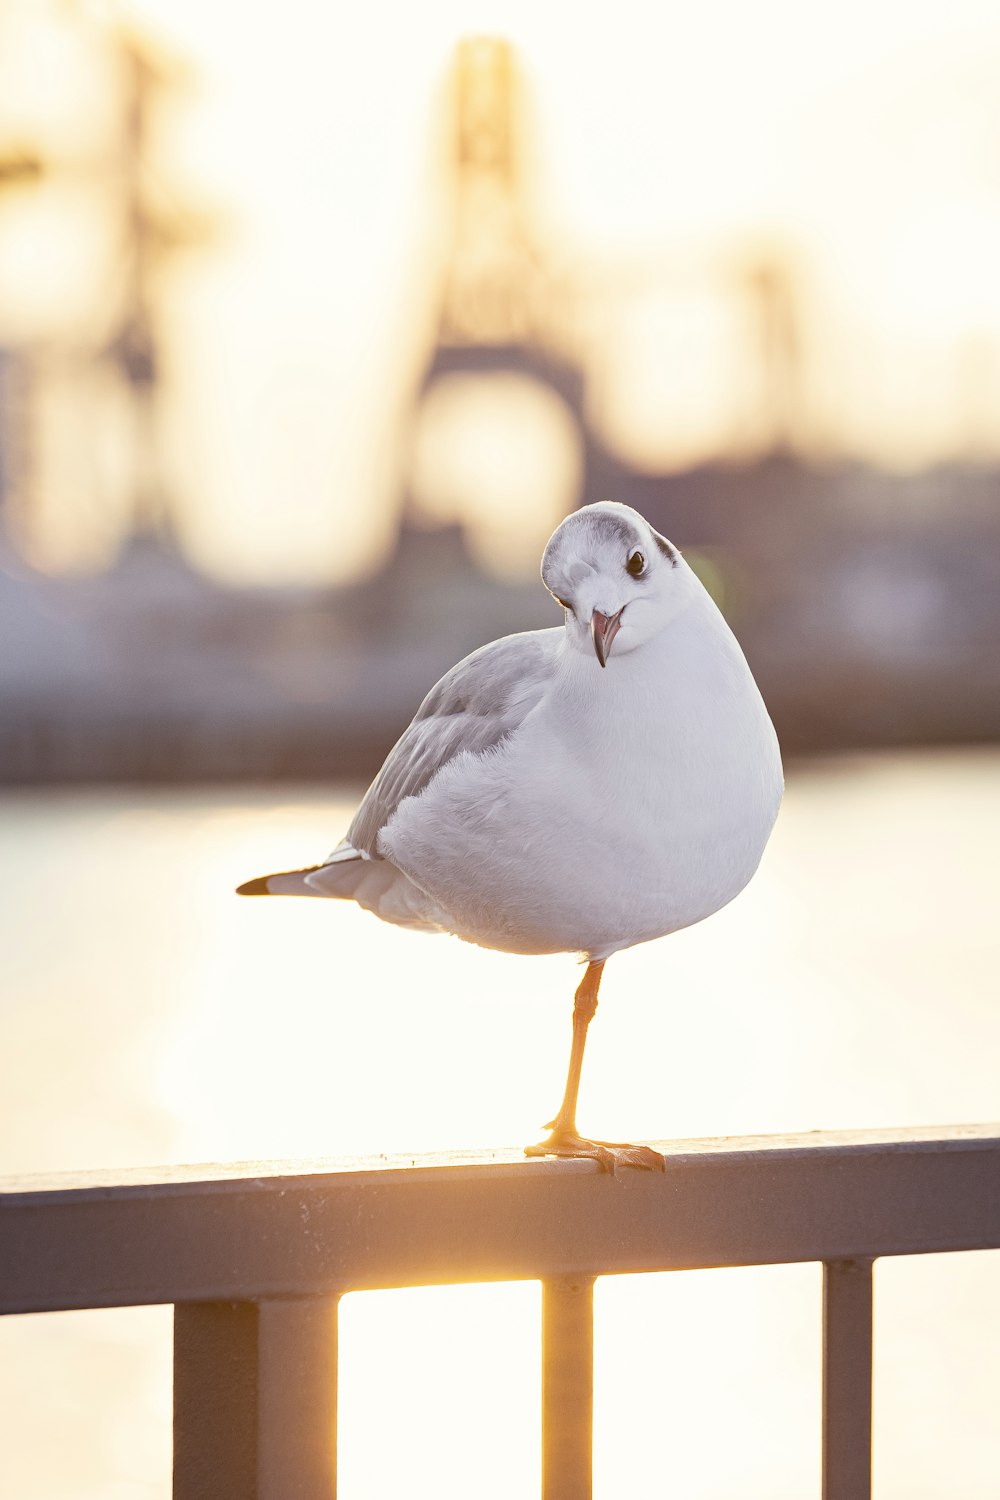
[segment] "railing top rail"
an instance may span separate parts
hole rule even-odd
[[[395,1286],[854,1258],[1000,1247],[1000,1125],[848,1132],[657,1143],[668,1157],[664,1175],[625,1170],[608,1177],[591,1162],[526,1159],[517,1151],[203,1166],[0,1181],[0,1312],[188,1301],[249,1300]]]
[[[515,1168],[540,1173],[603,1175],[596,1161],[526,1157],[520,1147],[505,1147],[417,1153],[383,1153],[355,1156],[313,1157],[112,1168],[64,1172],[0,1176],[0,1209],[50,1193],[127,1196],[153,1189],[225,1191],[225,1184],[246,1185],[262,1192],[285,1189],[291,1180],[350,1177],[357,1182],[369,1174],[428,1172],[471,1170],[477,1176],[485,1169]],[[746,1160],[756,1154],[818,1153],[853,1154],[995,1149],[1000,1138],[999,1123],[940,1126],[880,1128],[739,1136],[703,1137],[646,1142],[667,1154],[672,1169],[706,1157]]]

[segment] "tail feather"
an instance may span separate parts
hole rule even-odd
[[[267,875],[245,882],[236,889],[239,895],[288,895],[355,900],[359,906],[394,924],[422,931],[451,931],[448,916],[389,859],[369,859],[345,842],[322,864],[308,868]]]
[[[271,874],[249,880],[236,888],[236,895],[251,896],[291,894],[308,896],[319,894],[307,884],[306,876],[321,868],[319,865],[303,869]]]

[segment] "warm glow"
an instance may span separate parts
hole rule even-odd
[[[191,79],[163,115],[157,145],[168,190],[219,218],[216,237],[172,271],[168,289],[169,400],[164,433],[173,508],[192,555],[207,568],[233,578],[339,579],[376,564],[389,547],[401,480],[400,435],[434,328],[435,292],[450,236],[444,79],[458,38],[477,31],[510,37],[526,79],[522,187],[537,252],[574,284],[591,390],[591,414],[610,442],[633,461],[672,468],[723,451],[753,453],[767,434],[747,265],[763,245],[796,271],[808,410],[796,428],[806,445],[911,468],[957,452],[1000,452],[1000,309],[996,287],[1000,208],[991,148],[1000,115],[992,61],[1000,47],[1000,17],[987,0],[914,7],[897,0],[849,4],[825,13],[784,0],[750,8],[731,1],[676,13],[653,3],[624,3],[613,18],[581,6],[434,0],[415,8],[356,7],[346,31],[339,12],[301,0],[280,16],[240,5],[141,0],[121,8],[191,63]],[[37,189],[16,191],[0,208],[1,337],[106,306],[112,283],[98,269],[109,231],[83,202],[88,174],[108,148],[110,83],[96,55],[97,22],[116,8],[92,6],[93,34],[76,38],[70,13],[54,5],[33,14],[13,6],[6,17],[1,125],[41,144],[59,169]],[[29,520],[33,555],[60,567],[96,556],[104,546],[67,518],[76,501],[64,486],[46,514]],[[484,484],[471,508],[477,518],[497,504]]]
[[[184,556],[209,576],[243,584],[338,584],[368,577],[391,555],[399,524],[461,523],[478,566],[506,581],[535,581],[543,541],[578,496],[587,435],[619,461],[656,472],[752,458],[776,449],[906,471],[957,459],[1000,460],[1000,10],[996,0],[757,0],[658,1],[448,0],[359,5],[233,0],[0,0],[0,161],[35,151],[40,174],[0,185],[0,468],[5,465],[0,566],[11,538],[12,745],[76,744],[99,728],[145,752],[227,733],[203,708],[217,690],[240,736],[263,683],[279,702],[267,734],[326,734],[327,710],[358,729],[431,685],[421,657],[485,623],[439,590],[393,639],[370,614],[275,594],[259,609],[202,588],[175,563],[72,589],[16,574],[94,572],[111,565],[136,522],[140,450]],[[338,784],[335,796],[302,789],[11,793],[0,818],[0,1166],[7,1173],[174,1162],[514,1149],[537,1139],[562,1095],[578,966],[573,955],[526,959],[388,927],[348,903],[237,901],[236,881],[323,857],[345,829],[357,800]],[[709,923],[613,957],[591,1035],[580,1097],[580,1128],[613,1139],[674,1138],[993,1118],[998,1056],[996,865],[1000,760],[989,752],[797,767],[760,875]],[[818,1493],[818,1271],[800,1266],[609,1280],[597,1285],[596,1500],[807,1500]],[[538,1493],[539,1287],[505,1284],[347,1295],[342,1306],[341,1500],[504,1500]],[[168,1493],[169,1313],[147,1309],[0,1321],[1,1492],[20,1500],[148,1500]],[[966,1258],[879,1272],[880,1500],[915,1500],[930,1481],[966,1500],[1000,1462],[978,1338],[996,1298],[994,1263]],[[835,576],[815,609],[909,681],[931,636],[943,678],[981,631],[970,585],[965,637],[953,619],[969,548],[932,575],[882,544]],[[505,167],[518,185],[471,237],[458,204],[449,103],[456,44],[472,35],[509,41],[522,109]],[[126,193],[122,59],[107,46],[110,25],[150,37],[175,86],[151,113],[143,169]],[[768,591],[743,586],[751,565],[721,537],[688,557],[714,593],[761,621]],[[936,1410],[947,1409],[947,1470],[929,1450]],[[472,285],[470,325],[447,320],[457,283]],[[499,267],[496,299],[475,296],[483,264]],[[955,1321],[926,1337],[938,1293]],[[191,670],[207,642],[215,681]],[[856,657],[846,654],[842,692],[854,693]],[[563,371],[560,396],[530,372]],[[19,444],[32,482],[16,491]],[[844,504],[868,504],[865,475]],[[460,581],[478,608],[480,575]],[[368,591],[390,620],[397,600]]]
[[[515,1146],[535,1137],[561,1094],[577,970],[571,957],[521,959],[390,927],[347,904],[235,899],[237,879],[322,855],[345,826],[353,803],[302,793],[98,793],[7,797],[0,826],[6,992],[0,1053],[0,1135],[6,1172],[179,1161]],[[992,830],[1000,813],[998,758],[992,754],[855,761],[795,776],[759,877],[734,904],[700,927],[617,956],[609,966],[584,1068],[580,1118],[585,1129],[617,1139],[983,1120],[995,1106],[998,1045]],[[818,1486],[818,1268],[809,1266],[616,1279],[597,1284],[596,1491],[597,1499],[800,1500]],[[502,1286],[351,1295],[342,1307],[342,1493],[349,1500],[428,1494],[439,1500],[534,1494],[538,1451],[538,1286]],[[104,1495],[158,1473],[165,1496],[170,1357],[166,1314],[143,1311],[0,1320],[0,1402],[12,1434],[39,1432],[37,1411],[55,1411],[69,1442],[4,1446],[0,1479],[12,1495]],[[930,1422],[947,1402],[950,1461],[965,1495],[997,1468],[985,1340],[997,1257],[957,1256],[886,1268],[879,1285],[879,1410],[886,1424],[879,1483],[884,1500],[911,1500],[930,1456],[913,1446],[917,1405]],[[59,942],[37,917],[70,882],[73,897],[60,905]]]
[[[468,526],[473,552],[487,569],[501,576],[525,577],[537,571],[539,557],[552,530],[572,506],[581,475],[580,440],[570,412],[549,388],[514,375],[447,377],[432,387],[416,436],[412,488],[422,513],[438,521],[460,520]]]
[[[347,1296],[340,1303],[340,1358],[351,1377],[343,1382],[339,1400],[338,1495],[348,1500],[379,1500],[383,1497],[474,1497],[478,1500],[501,1500],[537,1494],[540,1469],[540,1290],[537,1283],[426,1288]],[[375,1412],[382,1438],[371,1422]]]

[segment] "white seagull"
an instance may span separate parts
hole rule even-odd
[[[585,1042],[606,960],[616,952],[692,925],[721,909],[744,888],[758,867],[784,790],[780,754],[773,725],[740,647],[714,602],[676,549],[629,506],[605,502],[585,507],[561,522],[544,549],[542,582],[565,612],[564,626],[507,636],[476,651],[453,667],[429,693],[364,797],[345,838],[320,866],[261,877],[238,887],[241,895],[287,894],[349,899],[398,926],[451,933],[480,946],[523,954],[577,952],[588,965],[575,997],[571,1056],[564,1096],[544,1142],[526,1148],[527,1154],[594,1157],[606,1170],[625,1164],[662,1171],[664,1158],[649,1147],[587,1140],[577,1132],[576,1109]]]

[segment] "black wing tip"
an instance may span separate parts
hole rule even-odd
[[[237,887],[235,893],[242,896],[257,896],[275,894],[270,891],[269,881],[284,875],[306,875],[324,867],[318,864],[313,866],[300,868],[294,870],[279,872],[273,872],[266,876],[256,878],[246,882]]]

